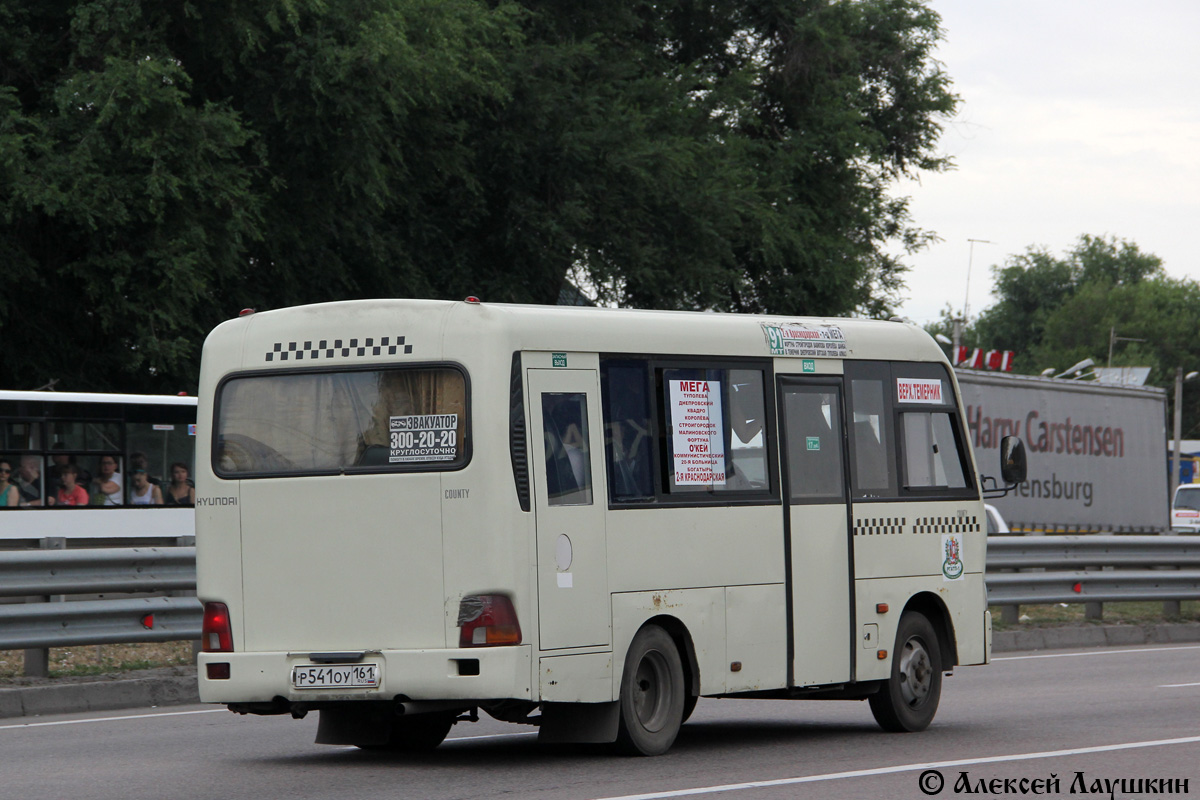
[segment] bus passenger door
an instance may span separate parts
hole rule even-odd
[[[789,631],[790,679],[792,686],[840,683],[852,680],[852,592],[844,421],[841,377],[805,378],[780,377],[779,388],[784,484]]]
[[[603,460],[603,446],[598,374],[597,370],[561,369],[529,369],[528,374],[528,406],[530,410],[531,471],[536,521],[539,625],[541,650],[607,645],[611,644],[611,611],[607,575],[605,515],[607,493]]]

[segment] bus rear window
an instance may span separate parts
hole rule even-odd
[[[220,387],[215,411],[213,465],[218,476],[235,478],[388,470],[431,471],[463,467],[468,458],[466,380],[461,370],[449,367],[376,370],[263,374],[234,377]]]

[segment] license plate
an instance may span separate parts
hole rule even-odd
[[[354,664],[350,665],[304,665],[292,667],[292,685],[296,689],[377,688],[379,684],[379,670],[377,664]]]

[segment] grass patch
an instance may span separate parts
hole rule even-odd
[[[98,645],[63,648],[51,648],[49,660],[49,676],[53,678],[86,676],[126,672],[163,667],[190,665],[194,663],[192,643],[186,642]],[[0,682],[24,676],[24,650],[11,651],[0,651]]]
[[[1179,616],[1166,617],[1162,602],[1125,602],[1103,603],[1102,618],[1098,620],[1088,619],[1085,613],[1085,604],[1060,604],[1019,606],[1020,621],[1014,624],[1002,621],[999,607],[992,607],[993,629],[999,631],[1071,625],[1132,624],[1151,624],[1167,622],[1200,622],[1200,601],[1182,601]]]

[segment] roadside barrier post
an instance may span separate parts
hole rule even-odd
[[[28,677],[48,677],[49,667],[49,648],[35,648],[24,650],[24,674]],[[66,541],[64,537],[49,537],[41,540],[40,547],[44,549],[58,550],[65,549]],[[28,598],[27,602],[38,603],[57,601],[62,601],[66,598],[61,595],[55,596],[35,596]]]

